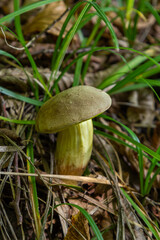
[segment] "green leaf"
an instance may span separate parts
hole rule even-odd
[[[19,62],[19,60],[9,53],[6,52],[2,50],[0,50],[0,55],[2,55],[6,57],[8,57],[12,59],[18,63],[20,67],[21,66],[23,68],[22,64]]]
[[[33,120],[23,120],[11,119],[1,116],[0,115],[0,120],[1,120],[13,123],[18,124],[24,124],[31,125],[35,125],[35,121]]]

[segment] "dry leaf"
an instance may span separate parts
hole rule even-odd
[[[127,110],[127,117],[129,122],[135,123],[137,122],[142,124],[145,126],[150,126],[153,124],[153,120],[155,116],[155,101],[153,93],[154,92],[149,89],[146,88],[142,90],[144,91],[133,91],[129,96],[129,102],[134,105],[130,107]]]
[[[5,128],[0,128],[0,136],[3,135],[5,135],[14,141],[19,142],[20,141],[20,137],[18,136],[14,130],[12,130]]]
[[[66,240],[84,240],[84,238],[78,233],[80,232],[85,238],[85,239],[90,240],[89,228],[88,221],[85,217],[81,212],[78,212],[76,215],[72,216],[72,217],[71,221],[73,226],[70,226],[68,230],[68,232],[65,238],[63,239]],[[76,227],[76,231],[75,229]]]
[[[95,205],[90,204],[86,202],[81,199],[77,199],[73,198],[74,199],[70,198],[72,199],[68,199],[68,202],[72,204],[75,204],[83,208],[88,212],[91,212],[95,207]],[[71,211],[71,215],[74,215],[78,213],[79,212],[77,208],[72,208]]]
[[[28,87],[27,84],[27,78],[24,72],[19,69],[9,69],[3,68],[5,69],[0,70],[0,86],[7,88],[7,89],[12,90],[18,92],[26,92]]]
[[[62,15],[66,9],[66,6],[63,1],[54,2],[50,4],[49,4],[40,12],[33,18],[27,22],[25,26],[23,28],[24,34],[27,35],[35,33],[44,31],[45,29]],[[49,33],[55,36],[58,36],[63,25],[67,15],[65,15],[52,27],[47,31]],[[66,28],[63,36],[63,38],[71,27],[72,26],[69,22]]]
[[[153,147],[154,145],[155,149],[159,149],[158,148],[160,145],[160,122],[157,122],[156,127],[154,130],[153,136],[152,139]]]
[[[1,0],[0,3],[0,7],[1,11],[3,11],[6,15],[14,11],[14,7],[13,2],[12,0]]]
[[[139,23],[138,21],[137,27],[139,30],[148,28],[152,27],[155,23],[156,21],[155,17],[151,14],[152,15],[149,15],[147,20],[145,22],[144,20],[140,18]]]

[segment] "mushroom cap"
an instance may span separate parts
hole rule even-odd
[[[36,128],[37,132],[44,133],[55,133],[65,129],[66,128],[92,118],[100,114],[106,110],[111,106],[111,99],[109,95],[103,91],[99,89],[89,86],[78,86],[67,89],[56,95],[43,104],[38,113],[36,119]]]

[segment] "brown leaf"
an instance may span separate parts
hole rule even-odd
[[[25,26],[23,28],[24,34],[27,35],[43,31],[51,24],[56,20],[63,14],[66,9],[66,7],[63,1],[54,2],[50,4],[49,4],[40,12],[33,18],[27,22]],[[67,15],[65,15],[52,27],[47,31],[49,33],[55,36],[58,36],[63,25]],[[66,28],[63,37],[64,37],[72,25],[69,23]]]
[[[21,71],[18,69],[9,69],[3,68],[5,69],[0,70],[0,86],[4,87],[10,90],[12,90],[18,92],[26,92],[28,87],[27,84],[27,80],[25,81],[23,80],[27,78],[23,71]]]
[[[3,9],[3,11],[6,15],[14,11],[14,7],[13,2],[12,0],[1,0],[0,3],[1,12]]]
[[[128,121],[134,123],[138,122],[144,125],[145,126],[150,126],[153,124],[153,120],[155,116],[155,101],[153,93],[154,92],[149,89],[143,89],[143,91],[134,91],[130,94],[129,101],[132,105],[132,106],[127,109],[127,115]]]
[[[0,136],[3,135],[5,135],[14,141],[19,142],[20,141],[20,137],[17,135],[15,131],[5,128],[0,128]]]
[[[139,30],[148,28],[152,27],[155,23],[156,21],[155,17],[151,14],[147,17],[149,18],[145,21],[144,20],[140,18],[139,23],[138,21],[137,27]]]
[[[160,207],[156,206],[157,207],[153,206],[152,209],[152,213],[158,218],[160,218]]]
[[[81,240],[85,239],[79,234],[79,232],[88,240],[90,240],[90,236],[89,231],[88,221],[81,212],[78,212],[76,215],[72,216],[72,225],[74,226],[70,226],[68,230],[68,232],[65,238],[63,239],[66,240]],[[76,231],[75,229],[76,227]]]
[[[152,139],[153,147],[154,145],[155,149],[159,149],[158,148],[160,145],[160,123],[159,121],[156,125],[156,129],[155,127]]]

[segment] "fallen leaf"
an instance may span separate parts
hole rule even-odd
[[[160,123],[159,121],[156,125],[156,128],[154,130],[152,140],[153,145],[155,148],[155,150],[156,148],[157,150],[160,145]]]
[[[65,236],[64,240],[84,240],[84,238],[85,236],[85,239],[90,240],[89,228],[88,221],[85,217],[81,212],[78,212],[76,215],[72,216],[71,223],[73,224],[69,227],[66,237]],[[78,233],[81,233],[84,237],[83,237]]]
[[[155,116],[155,101],[153,91],[152,91],[149,89],[143,89],[143,91],[133,91],[129,96],[128,102],[132,104],[132,106],[127,109],[127,117],[129,122],[134,123],[138,123],[136,122],[143,124],[143,126],[150,126],[153,124],[153,120]]]
[[[14,11],[14,7],[13,2],[12,0],[1,0],[0,3],[0,7],[1,11],[3,11],[6,15]]]
[[[29,19],[27,23],[23,26],[23,30],[25,35],[35,34],[35,33],[44,31],[47,27],[55,21],[63,14],[66,9],[66,6],[64,2],[62,1],[57,1],[59,2],[54,2],[50,4],[49,4],[33,18],[31,20]],[[50,28],[47,32],[55,36],[58,36],[65,21],[67,14],[66,15],[62,17],[59,21],[56,22],[54,26]],[[63,38],[69,30],[72,26],[72,25],[73,24],[69,23],[68,24],[63,35]]]
[[[5,69],[5,68],[0,71],[0,86],[3,87],[8,88],[6,89],[12,90],[18,92],[26,92],[28,87],[27,85],[27,81],[25,81],[23,80],[27,78],[26,75],[17,69],[11,70],[13,69]]]
[[[14,141],[19,142],[20,141],[20,137],[18,136],[14,130],[12,130],[5,128],[0,128],[0,136],[5,135]]]

